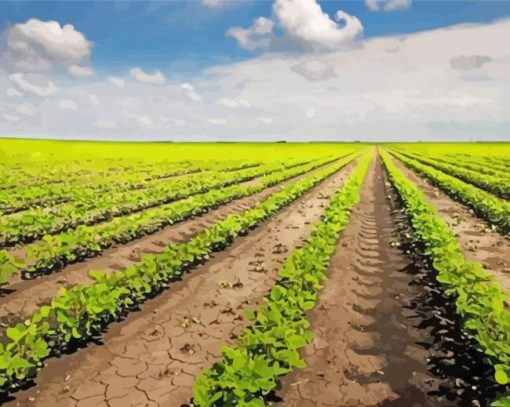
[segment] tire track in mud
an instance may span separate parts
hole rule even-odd
[[[338,407],[343,406],[450,406],[443,397],[430,397],[428,393],[438,389],[440,382],[428,372],[427,363],[428,332],[415,326],[420,317],[410,304],[420,292],[420,288],[412,284],[413,277],[404,272],[412,266],[412,260],[400,250],[399,235],[395,219],[402,218],[402,214],[388,204],[389,186],[379,158],[371,168],[361,191],[361,200],[351,215],[351,221],[343,233],[337,251],[330,264],[327,281],[316,308],[309,315],[315,337],[302,353],[308,366],[284,378],[282,391],[277,394],[285,406],[313,407],[320,406]]]
[[[474,211],[454,200],[439,189],[420,176],[400,161],[392,157],[392,159],[399,168],[424,194],[428,203],[432,205],[443,219],[447,222],[460,244],[467,259],[483,264],[485,269],[500,283],[504,291],[510,293],[510,237],[504,237],[494,230],[490,229],[485,221],[475,216]]]
[[[232,343],[232,335],[241,332],[248,322],[242,318],[243,309],[256,307],[276,281],[277,271],[289,253],[303,243],[311,231],[311,224],[319,219],[322,212],[327,205],[329,196],[341,186],[350,171],[344,170],[329,178],[260,226],[246,237],[238,238],[230,248],[215,255],[211,261],[195,270],[182,281],[172,284],[166,292],[144,304],[141,311],[130,313],[124,321],[112,325],[101,341],[77,353],[50,360],[38,376],[36,386],[16,394],[5,406],[30,406],[34,404],[44,406],[179,406],[190,400],[195,375],[221,358],[221,345]]]
[[[23,319],[37,310],[40,305],[48,302],[59,293],[60,288],[80,284],[90,284],[94,281],[88,277],[88,270],[99,269],[108,272],[115,272],[139,261],[144,254],[160,254],[169,243],[183,242],[188,240],[208,227],[232,214],[241,213],[279,190],[283,187],[306,177],[324,168],[324,166],[288,180],[250,196],[241,198],[222,205],[194,218],[168,226],[161,230],[128,243],[107,249],[99,256],[77,263],[66,266],[62,270],[30,280],[22,280],[19,275],[11,279],[11,284],[5,289],[6,295],[0,297],[0,336],[3,336],[6,327]],[[351,163],[339,171],[345,173],[355,164]],[[252,185],[257,181],[253,180],[241,185]]]

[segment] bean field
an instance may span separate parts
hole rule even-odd
[[[126,143],[1,140],[0,149],[0,404],[7,406],[169,406],[174,407],[353,406],[510,406],[510,145],[490,143],[415,144],[311,143]]]

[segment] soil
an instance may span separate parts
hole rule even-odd
[[[37,379],[37,386],[18,392],[6,406],[144,406],[179,406],[188,402],[191,398],[194,379],[199,372],[221,357],[221,345],[232,343],[232,335],[240,332],[247,325],[242,316],[244,309],[256,307],[276,280],[277,271],[290,251],[301,245],[309,234],[312,223],[318,220],[330,197],[341,185],[350,169],[346,169],[329,178],[260,226],[247,236],[236,239],[233,245],[176,283],[158,297],[145,303],[140,312],[130,313],[125,320],[112,325],[106,334],[94,344],[73,354],[48,360]]]
[[[371,168],[361,191],[361,200],[351,215],[351,221],[343,233],[336,253],[332,259],[328,272],[328,279],[317,306],[309,315],[315,337],[302,353],[308,366],[286,377],[283,381],[283,389],[278,394],[285,406],[370,406],[381,405],[422,406],[445,405],[438,403],[429,403],[426,393],[437,387],[437,382],[427,371],[427,351],[416,343],[424,334],[412,326],[413,311],[405,308],[409,298],[416,296],[416,289],[410,285],[411,277],[402,271],[412,263],[395,244],[399,241],[391,211],[387,201],[388,187],[384,181],[380,160]]]
[[[285,186],[318,171],[318,169],[289,180],[250,196],[235,200],[210,211],[200,216],[165,228],[153,234],[142,237],[124,245],[105,250],[100,256],[88,259],[82,262],[70,265],[60,271],[28,280],[23,280],[19,274],[11,277],[7,288],[2,291],[4,295],[0,297],[0,336],[3,335],[5,328],[13,323],[22,319],[36,311],[41,304],[47,303],[58,294],[61,287],[67,287],[78,284],[90,284],[94,281],[88,277],[88,270],[103,270],[107,272],[115,272],[139,261],[144,254],[160,254],[169,243],[182,242],[186,241],[208,227],[234,213],[241,213]],[[350,164],[343,170],[348,171],[354,164]],[[253,180],[248,183],[256,182]]]
[[[484,267],[501,285],[503,290],[510,293],[510,238],[501,235],[496,231],[489,228],[486,222],[476,217],[473,211],[460,203],[456,202],[446,194],[415,173],[398,160],[394,160],[400,170],[422,190],[429,204],[436,208],[438,213],[450,226],[461,246],[468,260],[482,263]]]
[[[487,406],[501,388],[493,382],[491,368],[485,364],[475,345],[461,331],[462,322],[455,314],[455,307],[435,280],[435,274],[420,259],[411,253],[413,249],[403,237],[410,229],[378,159],[377,164],[372,167],[361,191],[361,200],[351,215],[351,221],[343,233],[336,253],[332,258],[328,272],[329,277],[316,308],[308,314],[315,337],[301,352],[308,366],[282,379],[282,389],[272,396],[273,405],[304,407],[384,406],[403,407],[462,406]]]

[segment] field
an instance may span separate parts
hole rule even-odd
[[[510,144],[291,144],[230,144],[110,143],[1,140],[0,145],[0,404],[7,406],[296,406],[396,406],[510,406],[510,239]]]

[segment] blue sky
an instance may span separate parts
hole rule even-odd
[[[54,2],[38,1],[0,2],[1,30],[12,24],[23,22],[30,18],[36,17],[42,20],[55,20],[61,23],[71,23],[95,43],[92,63],[98,71],[112,73],[125,70],[129,66],[135,64],[145,69],[167,69],[178,74],[197,70],[208,66],[250,58],[261,51],[250,52],[238,47],[234,40],[226,37],[225,33],[232,26],[249,26],[257,16],[271,16],[272,2],[268,0],[258,1],[239,0],[228,5],[216,8],[204,6],[197,0],[189,1],[122,1],[118,2],[98,1],[72,1]],[[483,23],[510,16],[510,1],[465,0],[445,1],[414,1],[408,9],[391,12],[376,12],[369,10],[361,0],[353,1],[320,1],[323,10],[331,14],[340,9],[358,17],[363,24],[365,38],[397,34],[405,34],[463,23]]]
[[[294,140],[403,140],[510,140],[510,0],[367,0],[345,1],[299,0],[254,0],[118,1],[0,1],[0,136],[78,139],[207,141]]]

